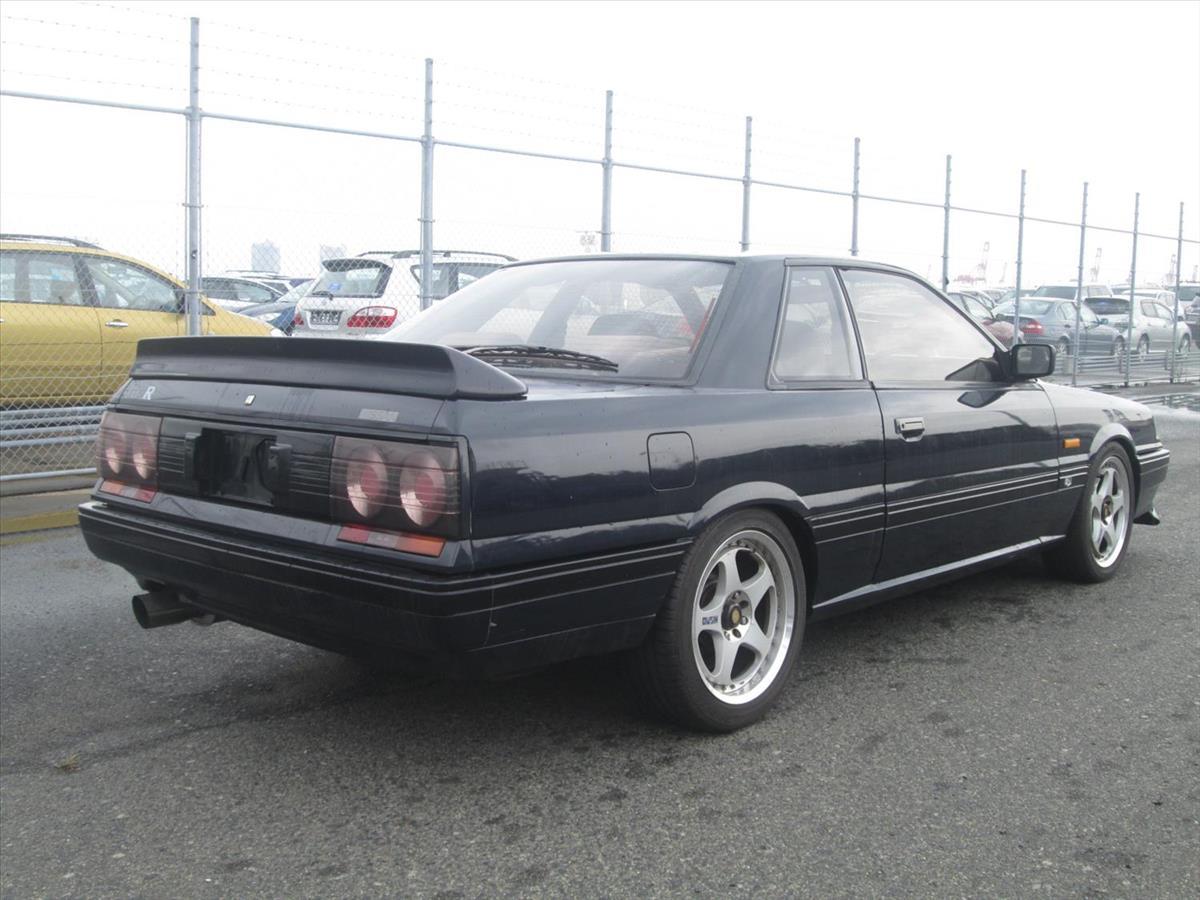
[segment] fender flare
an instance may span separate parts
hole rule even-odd
[[[706,501],[687,521],[687,530],[693,537],[718,517],[738,509],[764,505],[781,506],[805,521],[811,512],[801,497],[786,486],[773,482],[758,481],[734,485],[719,492]]]

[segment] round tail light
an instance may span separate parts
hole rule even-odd
[[[365,447],[357,450],[351,460],[347,463],[346,480],[346,490],[347,498],[355,512],[363,518],[368,519],[378,514],[387,500],[388,492],[388,470],[380,452],[373,447]]]
[[[447,482],[446,474],[433,454],[427,451],[421,451],[406,457],[400,477],[399,494],[401,505],[413,523],[420,527],[426,527],[432,524],[442,515],[446,508]]]
[[[123,432],[113,429],[105,429],[103,433],[102,446],[102,457],[105,465],[110,475],[117,476],[121,474],[127,446],[126,438]]]
[[[149,435],[139,435],[135,438],[132,459],[133,468],[140,479],[149,480],[154,472],[156,464],[156,453],[157,449],[155,436]]]

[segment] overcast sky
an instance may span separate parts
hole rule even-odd
[[[1188,206],[1185,234],[1200,239],[1200,3],[380,3],[130,2],[116,4],[6,1],[0,9],[0,87],[175,107],[186,105],[188,15],[201,18],[201,105],[209,111],[411,135],[419,134],[424,57],[435,59],[435,133],[439,138],[595,158],[602,156],[604,89],[614,90],[614,159],[741,177],[745,115],[754,116],[753,169],[756,178],[840,190],[850,188],[853,137],[862,137],[862,191],[941,204],[947,153],[953,154],[953,203],[1015,213],[1021,167],[1029,169],[1028,213],[1077,222],[1084,180],[1090,181],[1089,221],[1129,228],[1135,191],[1142,192],[1142,229],[1174,236],[1180,200]],[[284,249],[284,266],[303,273],[314,268],[318,244],[344,245],[348,252],[417,245],[419,150],[412,144],[209,120],[204,125],[205,258],[208,269],[248,266],[250,242],[270,238]],[[4,98],[0,102],[0,228],[86,236],[178,271],[182,268],[183,121],[178,117]],[[435,244],[528,255],[578,252],[600,226],[599,166],[540,161],[439,147],[435,164]],[[741,185],[618,169],[614,178],[614,248],[735,252],[740,232]],[[751,211],[752,249],[847,253],[851,204],[843,198],[756,186]],[[861,255],[899,263],[936,279],[940,273],[942,211],[864,201],[860,226]],[[965,213],[952,216],[951,277],[971,272],[987,250],[989,281],[1013,282],[1016,222]],[[1027,227],[1026,281],[1074,278],[1079,229],[1032,224]],[[1096,231],[1085,247],[1086,265],[1111,282],[1128,276],[1130,240]],[[1139,242],[1139,272],[1147,281],[1164,278],[1175,242],[1149,239]],[[1186,277],[1200,259],[1191,244],[1183,252]]]

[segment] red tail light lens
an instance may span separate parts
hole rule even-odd
[[[1025,334],[1044,334],[1044,329],[1041,323],[1036,320],[1021,320],[1020,327],[1021,332]]]
[[[348,328],[387,328],[393,325],[397,317],[397,311],[394,307],[380,306],[371,306],[358,309],[346,322]]]
[[[158,441],[162,418],[106,411],[101,420],[96,445],[97,468],[102,478],[100,491],[146,500],[154,496],[158,479]]]
[[[298,310],[293,317],[292,323],[293,327],[302,326],[304,322],[302,314]]]
[[[334,442],[331,477],[331,516],[337,521],[400,531],[417,531],[448,537],[458,537],[460,530],[461,506],[458,451],[457,447],[339,437]]]

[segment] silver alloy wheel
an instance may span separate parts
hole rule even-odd
[[[796,602],[793,577],[786,553],[774,538],[760,530],[743,530],[726,539],[710,557],[692,602],[692,644],[694,660],[705,686],[715,697],[731,705],[745,704],[760,696],[774,682],[786,658],[794,633]]]
[[[1128,531],[1129,502],[1130,498],[1128,473],[1116,458],[1110,457],[1104,461],[1098,473],[1090,504],[1091,522],[1091,549],[1096,564],[1102,568],[1109,568],[1117,561],[1124,546]]]

